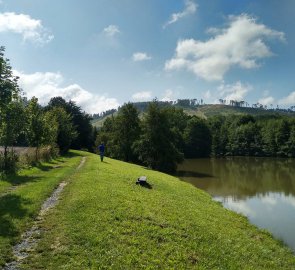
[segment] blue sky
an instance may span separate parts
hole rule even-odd
[[[180,98],[193,98],[202,99],[207,103],[218,103],[218,99],[233,100],[244,100],[251,104],[258,102],[269,106],[289,107],[295,105],[295,32],[294,28],[295,0],[262,0],[258,1],[244,0],[91,0],[84,1],[78,0],[0,0],[0,45],[6,46],[6,55],[10,60],[15,72],[20,78],[19,82],[28,97],[37,96],[41,103],[46,103],[53,96],[61,95],[65,98],[74,100],[86,111],[90,113],[100,112],[117,106],[129,101],[141,101],[150,100],[156,97],[160,100],[172,100]]]

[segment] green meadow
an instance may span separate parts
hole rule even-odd
[[[12,178],[0,182],[0,255],[0,264],[13,259],[12,245],[19,241],[21,233],[30,227],[43,202],[61,181],[66,180],[68,184],[63,191],[58,205],[49,211],[42,222],[42,234],[37,246],[23,262],[21,267],[25,269],[295,269],[295,255],[280,242],[274,239],[268,232],[260,230],[250,224],[246,218],[224,208],[218,203],[213,201],[208,194],[172,176],[138,166],[107,158],[101,163],[97,155],[84,152],[72,151],[70,155],[34,169],[22,171],[14,184]],[[134,183],[140,175],[147,175],[149,185],[144,187]],[[76,169],[83,155],[87,160],[78,172]],[[11,185],[16,185],[16,189],[10,189]]]

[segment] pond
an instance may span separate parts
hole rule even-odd
[[[184,163],[179,165],[177,174],[182,180],[190,183],[207,192],[212,196],[214,200],[219,201],[227,208],[247,216],[251,222],[261,228],[266,229],[276,237],[284,242],[295,251],[295,159],[258,158],[248,157],[229,157],[217,159],[201,159],[185,160]]]

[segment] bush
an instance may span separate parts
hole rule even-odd
[[[14,150],[9,150],[7,153],[6,160],[3,152],[0,152],[0,172],[3,173],[15,173],[17,170],[18,155],[16,154]]]
[[[49,161],[53,158],[57,157],[59,154],[58,148],[56,147],[48,146],[46,147],[41,147],[38,152],[38,160],[36,160],[36,148],[33,147],[27,148],[27,150],[19,155],[19,167],[35,166],[36,165],[40,162],[45,161]]]

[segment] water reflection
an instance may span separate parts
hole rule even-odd
[[[185,181],[189,182],[211,194],[215,200],[222,202],[224,206],[232,210],[243,214],[247,216],[251,222],[262,228],[267,229],[277,237],[285,242],[295,251],[295,159],[254,158],[232,157],[221,159],[209,159],[187,160],[178,167],[178,176]]]

